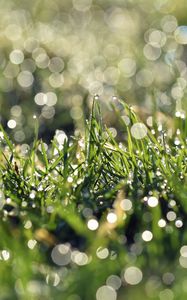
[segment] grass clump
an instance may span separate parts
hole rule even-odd
[[[87,299],[108,300],[140,299],[140,295],[146,299],[182,299],[185,295],[185,269],[187,265],[186,254],[187,236],[185,231],[187,207],[186,197],[187,193],[186,182],[187,167],[186,163],[187,157],[186,142],[187,124],[186,119],[178,115],[173,121],[173,131],[158,125],[154,119],[149,122],[149,126],[143,124],[131,108],[122,102],[112,105],[118,121],[118,135],[115,139],[115,130],[109,129],[102,123],[99,102],[94,98],[91,117],[86,127],[84,136],[78,135],[68,138],[63,131],[58,131],[49,146],[37,138],[37,119],[36,121],[36,138],[29,150],[25,145],[14,146],[1,126],[1,152],[0,231],[1,235],[0,246],[1,299],[61,299],[74,300]]]

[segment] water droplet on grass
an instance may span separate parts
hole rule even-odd
[[[174,143],[176,146],[180,145],[180,140],[176,137],[174,141]]]
[[[89,229],[93,231],[94,231],[98,228],[99,224],[97,220],[95,219],[90,219],[87,224],[88,228]]]
[[[180,252],[181,256],[186,257],[187,257],[187,245],[185,245],[181,247]]]
[[[104,285],[102,286],[97,290],[96,295],[96,299],[99,300],[115,300],[117,299],[117,295],[116,291],[110,286]]]
[[[30,229],[32,227],[32,223],[29,219],[28,222],[27,220],[24,226],[25,229]]]
[[[37,243],[37,241],[35,240],[29,240],[27,244],[29,248],[29,249],[33,250]]]
[[[119,277],[116,275],[111,275],[107,278],[106,283],[109,287],[110,286],[116,290],[118,290],[121,286],[121,281],[120,277]]]
[[[138,268],[133,266],[131,267],[130,267],[125,270],[124,277],[126,282],[131,285],[136,285],[141,282],[141,281],[143,277],[141,270]]]
[[[187,257],[180,256],[179,261],[179,262],[181,266],[181,267],[186,268],[187,268]]]
[[[73,262],[80,266],[84,266],[84,265],[88,264],[89,260],[89,259],[86,253],[75,250],[75,251],[72,252],[71,258]]]
[[[161,228],[164,228],[166,225],[166,221],[164,219],[160,219],[158,222],[158,226]]]
[[[127,116],[122,116],[121,118],[124,122],[127,127],[130,123],[130,118]]]
[[[183,224],[182,220],[179,220],[179,219],[175,221],[175,225],[177,228],[181,228],[183,225]]]
[[[120,204],[120,207],[125,211],[127,211],[131,210],[132,206],[132,202],[128,199],[123,199]]]
[[[107,217],[107,221],[112,224],[113,222],[114,224],[117,220],[117,215],[115,213],[111,212],[109,213],[108,213]]]
[[[169,211],[166,216],[169,222],[170,221],[174,221],[176,218],[176,213],[172,211]]]
[[[0,132],[0,140],[3,140],[4,138],[4,136],[3,132]]]
[[[176,41],[180,44],[187,44],[187,26],[179,26],[175,31],[175,33],[174,33]]]
[[[57,286],[59,284],[60,280],[60,278],[58,274],[56,273],[50,273],[52,274],[48,274],[46,277],[46,283],[49,285],[53,286]]]
[[[112,96],[112,100],[115,101],[117,100],[117,96]]]
[[[59,244],[54,247],[51,253],[51,256],[54,263],[60,266],[64,266],[69,264],[71,260],[71,252],[70,245],[68,244]]]
[[[108,257],[109,253],[109,252],[108,248],[105,248],[99,247],[96,252],[97,257],[101,259],[104,259]]]
[[[158,199],[156,197],[152,196],[153,197],[149,197],[148,201],[148,205],[151,207],[156,207],[158,204]]]
[[[94,95],[94,100],[97,100],[95,101],[99,100],[99,95],[97,94]]]
[[[152,232],[147,230],[143,232],[142,235],[142,239],[146,242],[148,242],[152,240],[153,236]]]
[[[0,259],[1,259],[5,261],[9,260],[10,256],[10,252],[6,250],[2,250],[0,255]]]
[[[147,127],[142,123],[138,122],[134,124],[133,124],[131,128],[131,133],[133,137],[137,139],[141,139],[145,137],[146,137],[147,133]]]

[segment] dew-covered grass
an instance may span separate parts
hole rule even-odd
[[[32,120],[35,124],[35,139],[30,148],[23,145],[14,145],[1,126],[0,176],[1,180],[0,199],[0,299],[37,299],[96,300],[151,299],[185,299],[187,291],[186,285],[187,281],[187,237],[186,232],[187,198],[187,150],[186,146],[187,130],[187,122],[183,111],[177,111],[170,128],[157,121],[156,116],[150,117],[146,121],[139,118],[132,108],[122,101],[115,99],[111,105],[117,121],[116,131],[106,127],[102,120],[98,97],[94,98],[90,119],[85,126],[85,133],[67,137],[63,131],[58,130],[49,146],[37,137],[38,127],[37,117]]]

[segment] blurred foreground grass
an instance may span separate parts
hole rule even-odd
[[[131,108],[117,99],[112,103],[113,113],[117,115],[119,124],[119,133],[125,137],[123,142],[116,142],[116,132],[105,127],[102,121],[98,97],[95,97],[90,120],[86,126],[85,135],[68,138],[63,131],[58,131],[50,145],[37,139],[37,120],[35,119],[36,138],[30,150],[14,146],[1,127],[1,187],[0,198],[1,202],[0,241],[0,299],[61,299],[72,300],[95,299],[99,300],[148,299],[185,299],[187,291],[186,287],[187,249],[186,220],[187,209],[186,196],[187,153],[186,148],[187,125],[186,118],[177,111],[172,131],[158,124],[154,118],[149,119],[147,126],[141,122]]]

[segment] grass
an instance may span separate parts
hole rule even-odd
[[[159,126],[154,118],[152,127],[141,125],[137,116],[129,106],[120,101],[112,107],[118,121],[118,134],[115,138],[113,132],[103,124],[98,100],[94,98],[90,120],[86,125],[84,137],[80,134],[67,138],[63,132],[58,132],[49,146],[37,138],[38,124],[35,118],[35,140],[27,152],[23,146],[14,146],[1,126],[1,157],[0,224],[0,286],[1,292],[0,299],[46,299],[89,300],[142,299],[185,299],[187,291],[185,285],[187,278],[185,274],[187,250],[182,246],[187,245],[186,223],[187,207],[186,195],[187,153],[186,143],[187,133],[187,120],[179,116],[174,118],[172,135],[164,126]],[[139,126],[137,130],[133,131],[133,125]],[[140,138],[141,133],[144,137]]]

